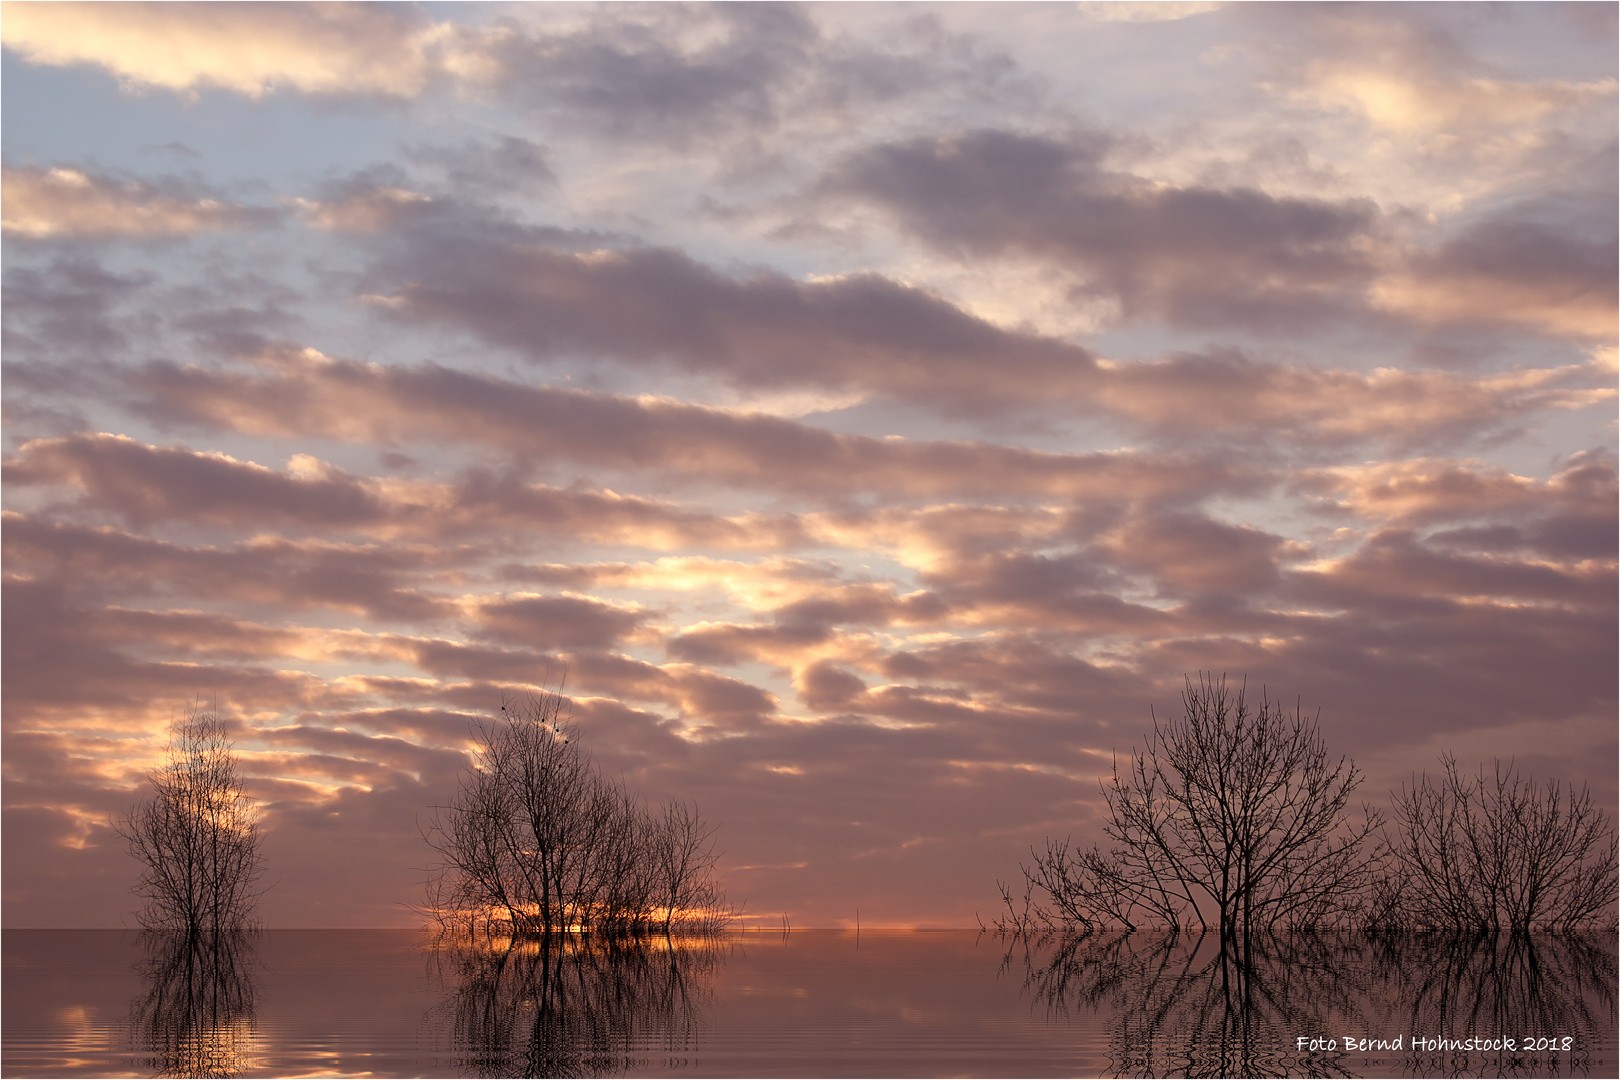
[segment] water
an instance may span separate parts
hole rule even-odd
[[[208,952],[164,946],[121,931],[6,931],[4,935],[3,1071],[6,1076],[477,1076],[562,1075],[830,1076],[1259,1075],[1615,1075],[1616,1062],[1616,943],[1614,935],[1524,940],[1301,938],[1270,943],[1237,965],[1209,941],[1148,935],[1078,942],[1009,940],[967,932],[791,932],[629,950],[428,948],[422,935],[401,931],[272,931]],[[1398,1048],[1344,1045],[1347,1037],[1400,1042]],[[1412,1037],[1475,1044],[1412,1047]]]

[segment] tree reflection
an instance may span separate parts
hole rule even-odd
[[[1115,1076],[1326,1076],[1359,1074],[1369,1056],[1380,1057],[1407,1075],[1564,1075],[1588,1072],[1592,1039],[1615,1030],[1615,938],[1611,935],[1425,935],[1293,934],[1255,938],[1243,953],[1222,947],[1216,935],[1120,934],[1011,936],[1003,970],[1024,966],[1024,991],[1055,1015],[1067,1016],[1081,1010],[1110,1016],[1110,1043]],[[1412,1038],[1484,1038],[1573,1037],[1572,1051],[1430,1053],[1412,1050]],[[1399,1051],[1345,1052],[1345,1036],[1401,1041]],[[1298,1037],[1335,1037],[1341,1041],[1333,1052],[1299,1052]]]
[[[539,935],[516,938],[476,938],[441,944],[434,956],[438,972],[456,991],[445,1008],[453,1014],[454,1045],[462,1067],[471,1075],[524,1077],[606,1075],[623,1072],[654,1054],[674,1059],[695,1049],[702,1013],[712,1000],[711,976],[723,961],[724,937],[709,935],[604,939],[583,935]]]
[[[1372,938],[1372,973],[1379,991],[1372,998],[1375,1025],[1427,1039],[1473,1033],[1515,1039],[1518,1050],[1466,1055],[1418,1050],[1409,1053],[1404,1065],[1410,1075],[1495,1075],[1508,1076],[1578,1074],[1589,1071],[1590,1048],[1583,1034],[1616,1029],[1616,938],[1608,933],[1519,934],[1390,934]],[[1568,1037],[1575,1041],[1572,1051],[1525,1050],[1525,1039]]]
[[[137,1050],[147,1056],[146,1065],[158,1076],[231,1077],[251,1066],[252,1021],[256,988],[252,973],[255,957],[251,933],[240,931],[202,932],[148,931],[141,936],[144,954],[137,968],[148,984],[145,996],[131,1004],[131,1026]]]
[[[1302,1060],[1292,1052],[1296,1034],[1314,1029],[1314,1017],[1324,1010],[1354,1010],[1358,989],[1327,939],[1310,934],[1253,939],[1243,959],[1233,949],[1221,947],[1218,935],[1118,934],[1105,936],[1016,939],[1004,962],[1011,967],[1022,943],[1026,990],[1058,1016],[1080,1009],[1111,1013],[1111,1056],[1119,1076],[1219,1076],[1348,1075],[1328,1058]]]

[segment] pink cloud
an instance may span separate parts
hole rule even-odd
[[[243,206],[205,195],[195,196],[180,190],[166,191],[160,186],[138,182],[124,183],[68,167],[44,168],[22,166],[0,170],[0,181],[4,188],[4,208],[0,215],[0,226],[7,235],[36,240],[81,237],[181,237],[193,234],[243,230],[273,224],[280,216],[276,210]]]

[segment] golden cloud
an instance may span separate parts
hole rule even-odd
[[[70,168],[6,167],[0,173],[4,196],[0,206],[0,228],[10,235],[36,239],[63,237],[146,237],[175,236],[245,229],[268,218],[273,212],[249,208],[208,198],[188,199],[160,193],[148,185],[119,183]]]
[[[28,62],[58,66],[89,64],[107,69],[129,88],[155,87],[186,92],[210,85],[258,98],[282,86],[309,93],[368,93],[407,98],[419,94],[437,71],[477,72],[476,53],[463,43],[468,33],[444,24],[428,24],[392,6],[361,3],[280,4],[143,3],[5,3],[0,40]]]

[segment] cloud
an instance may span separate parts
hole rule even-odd
[[[1414,254],[1408,265],[1376,281],[1370,295],[1373,305],[1426,322],[1502,323],[1526,325],[1550,334],[1613,341],[1617,327],[1617,247],[1612,228],[1596,235],[1505,215],[1477,222],[1433,251]]]
[[[1231,595],[1262,595],[1278,578],[1277,560],[1291,548],[1299,554],[1303,546],[1290,544],[1281,537],[1250,527],[1224,524],[1197,513],[1156,511],[1134,516],[1104,540],[1120,566],[1149,572],[1172,591],[1217,591]]]
[[[454,329],[554,366],[588,355],[624,366],[696,374],[744,392],[830,394],[841,407],[861,399],[897,402],[962,420],[1096,418],[1174,448],[1243,441],[1255,450],[1364,443],[1405,453],[1501,438],[1549,411],[1578,410],[1613,400],[1612,372],[1601,363],[1511,367],[1486,374],[1393,367],[1364,372],[1268,361],[1228,348],[1136,361],[1103,360],[1058,338],[1001,330],[938,298],[873,275],[832,282],[797,282],[772,273],[737,280],[673,252],[650,249],[582,254],[494,239],[493,220],[457,234],[462,253],[416,251],[389,272],[419,268],[441,285],[411,284],[374,304],[383,318]],[[597,462],[660,459],[672,468],[729,470],[743,461],[723,444],[751,444],[745,457],[787,479],[818,460],[843,459],[838,475],[883,475],[883,459],[973,457],[967,476],[1001,459],[1058,460],[976,445],[969,455],[917,440],[879,448],[870,437],[829,435],[824,428],[733,410],[526,385],[442,367],[358,364],[268,342],[250,330],[276,314],[228,309],[197,316],[196,325],[266,373],[251,379],[231,364],[209,369],[154,361],[137,376],[150,416],[268,433],[310,422],[329,437],[405,443],[421,434]],[[122,310],[149,281],[112,275],[93,263],[57,261],[48,271],[8,270],[8,330],[32,355],[119,341],[136,315]],[[607,430],[640,434],[607,447]],[[362,386],[366,402],[357,409],[349,403]],[[17,364],[25,378],[46,374]]]
[[[1615,399],[1612,380],[1594,364],[1516,368],[1482,375],[1384,366],[1368,372],[1317,369],[1257,362],[1238,352],[1175,355],[1163,360],[1116,366],[1115,375],[1101,389],[1106,404],[1119,412],[1192,441],[1200,435],[1219,433],[1227,439],[1257,427],[1283,437],[1294,446],[1343,446],[1375,441],[1383,452],[1402,452],[1430,446],[1456,446],[1499,438],[1529,424],[1536,412],[1585,409]]]
[[[531,33],[507,33],[491,48],[505,93],[555,109],[573,125],[590,124],[603,134],[677,141],[739,124],[751,128],[773,125],[777,118],[777,91],[796,80],[810,64],[820,35],[803,10],[783,6],[706,8],[673,5],[660,9],[607,8],[594,13],[580,25]]]
[[[258,536],[225,546],[189,546],[105,527],[95,528],[7,512],[3,537],[7,558],[36,575],[81,589],[95,588],[108,597],[152,591],[221,602],[335,610],[405,623],[432,622],[454,617],[460,610],[443,598],[417,588],[416,572],[455,566],[455,556],[422,546],[336,543],[320,541],[296,542],[273,536]]]
[[[752,512],[727,516],[687,508],[673,502],[619,494],[613,490],[587,491],[575,486],[565,489],[524,482],[514,475],[471,468],[452,486],[428,489],[429,502],[440,508],[439,536],[470,536],[493,527],[504,527],[539,539],[584,541],[661,550],[696,548],[749,551],[775,551],[806,546],[814,542],[795,515]]]
[[[1288,326],[1335,316],[1371,275],[1381,223],[1376,207],[1367,200],[1327,200],[1275,197],[1257,189],[1213,189],[1156,183],[1105,168],[1109,138],[1092,132],[1065,140],[992,128],[878,144],[850,154],[819,182],[823,196],[861,199],[885,209],[904,232],[957,259],[1034,255],[1074,274],[1073,296],[1099,295],[1114,300],[1127,320],[1158,316],[1182,326]]]
[[[1331,491],[1337,498],[1333,507],[1360,517],[1413,524],[1451,523],[1522,518],[1530,514],[1594,512],[1603,517],[1616,500],[1616,469],[1610,455],[1589,452],[1575,455],[1565,468],[1545,481],[1517,475],[1507,469],[1476,460],[1416,459],[1337,467],[1303,473],[1295,483],[1304,491]]]
[[[142,3],[107,5],[91,3],[5,4],[2,43],[29,62],[59,66],[89,64],[105,68],[130,87],[191,91],[212,86],[259,98],[282,86],[306,93],[367,93],[395,97],[416,96],[442,71],[470,61],[452,25],[427,23],[409,8],[356,3],[280,6]]]
[[[1136,362],[1104,361],[1061,338],[1001,329],[938,297],[873,274],[807,283],[764,271],[741,279],[719,273],[678,252],[656,249],[561,251],[542,245],[505,242],[481,232],[390,262],[388,274],[409,276],[386,297],[386,314],[424,325],[449,326],[547,364],[582,355],[625,364],[712,376],[746,392],[803,389],[905,403],[957,419],[1080,411],[1195,444],[1206,435],[1304,443],[1371,440],[1404,445],[1498,432],[1541,410],[1587,407],[1613,396],[1606,372],[1596,389],[1587,367],[1521,368],[1482,378],[1406,368],[1358,372],[1261,361],[1227,348]],[[1193,289],[1242,289],[1247,245],[1277,303],[1303,319],[1328,293],[1310,286],[1313,242],[1267,241],[1264,223],[1243,224],[1240,214],[1220,227],[1160,222],[1160,240],[1120,248],[1124,260],[1160,260]],[[1505,312],[1514,321],[1566,325],[1550,295],[1590,322],[1607,302],[1585,277],[1583,299],[1521,267],[1515,271],[1525,306]],[[1277,204],[1256,213],[1297,224],[1302,232],[1337,234],[1339,209]],[[1062,245],[1063,224],[1028,219],[1031,243]],[[1347,312],[1362,304],[1361,291],[1373,280],[1369,263],[1351,290],[1330,301]],[[1014,193],[1005,198],[1006,214],[1024,218],[1041,199]],[[939,214],[949,230],[971,230],[972,210]],[[1097,228],[1112,233],[1131,227],[1105,214]],[[1323,250],[1321,260],[1335,265],[1360,256]]]
[[[553,460],[713,479],[752,487],[828,495],[864,490],[910,495],[983,494],[1117,497],[1127,492],[1190,491],[1209,485],[1242,489],[1254,481],[1238,468],[1181,456],[1159,458],[1137,453],[1050,453],[973,441],[915,440],[842,434],[776,417],[655,398],[634,398],[526,384],[435,366],[387,366],[330,359],[312,350],[284,350],[261,356],[262,372],[218,371],[159,362],[128,373],[128,385],[143,398],[137,408],[163,423],[199,424],[260,435],[319,432],[326,437],[391,446],[423,441],[491,447],[531,460]]]
[[[226,711],[281,885],[265,901],[269,925],[401,925],[419,891],[417,813],[453,792],[476,724],[550,681],[569,693],[578,735],[608,773],[654,799],[695,798],[718,824],[734,897],[803,926],[886,905],[895,920],[963,925],[1042,834],[1101,840],[1099,778],[1174,709],[1183,674],[1222,671],[1321,713],[1327,745],[1367,768],[1370,803],[1439,751],[1525,757],[1613,802],[1615,609],[1613,15],[1555,8],[1126,5],[1016,9],[697,5],[21,5],[4,13],[7,77],[62,93],[13,96],[6,131],[4,562],[6,925],[115,921],[131,872],[105,821],[134,798],[176,712],[202,697]]]
[[[1302,14],[1308,32],[1318,36],[1320,47],[1295,54],[1295,63],[1302,55],[1305,79],[1297,94],[1319,106],[1354,111],[1383,133],[1418,142],[1430,154],[1491,154],[1508,148],[1523,153],[1548,132],[1548,120],[1587,105],[1611,102],[1615,92],[1614,78],[1589,82],[1549,78],[1512,78],[1464,44],[1460,36],[1420,11],[1394,17],[1346,8],[1318,8]]]
[[[1356,109],[1374,125],[1397,136],[1433,138],[1466,134],[1502,137],[1502,129],[1525,129],[1553,112],[1567,110],[1614,94],[1614,81],[1585,84],[1558,80],[1516,81],[1483,78],[1416,76],[1391,64],[1327,63],[1316,65],[1314,90],[1324,104]]]
[[[867,683],[852,673],[828,661],[819,661],[806,669],[796,681],[802,700],[806,706],[817,711],[829,711],[848,706],[867,691]]]
[[[355,476],[306,454],[294,454],[283,472],[221,453],[145,444],[126,436],[89,433],[26,441],[4,465],[5,482],[18,488],[67,487],[81,492],[81,505],[99,515],[110,514],[139,527],[168,522],[290,529],[328,536],[343,532],[384,539],[452,540],[506,528],[537,539],[609,543],[668,550],[688,546],[766,550],[805,545],[811,540],[793,517],[751,513],[729,518],[685,509],[671,503],[602,491],[552,488],[488,469],[470,469],[452,483]]]
[[[0,225],[6,234],[34,240],[79,237],[171,237],[262,227],[277,220],[277,211],[222,202],[214,197],[193,197],[181,191],[167,192],[154,185],[138,182],[121,182],[68,167],[45,168],[24,166],[3,168],[4,202],[0,214]]]
[[[336,199],[324,201],[296,199],[295,203],[314,227],[328,231],[358,233],[372,233],[398,227],[404,222],[435,209],[429,196],[402,188],[384,186],[351,191]]]
[[[1176,21],[1218,10],[1227,5],[1207,0],[1150,0],[1144,3],[1137,0],[1106,0],[1099,2],[1092,0],[1080,0],[1075,6],[1085,18],[1111,22],[1149,22]]]
[[[1538,221],[1533,207],[1472,221],[1440,243],[1407,221],[1397,230],[1384,212],[1367,199],[1335,201],[1272,196],[1258,189],[1179,186],[1106,170],[1110,138],[1094,132],[1061,139],[997,130],[874,145],[848,156],[820,181],[822,197],[862,200],[885,209],[902,231],[964,264],[983,258],[1045,260],[1071,274],[1070,297],[1078,303],[1105,298],[1127,323],[1157,317],[1177,326],[1300,332],[1312,324],[1356,319],[1376,325],[1375,313],[1394,313],[1421,323],[1516,324],[1549,334],[1613,339],[1616,321],[1612,212],[1597,212],[1605,224]],[[1413,234],[1403,249],[1395,240],[1402,231]]]
[[[308,458],[295,459],[305,475],[290,476],[218,453],[197,453],[181,447],[151,447],[124,436],[97,434],[25,442],[16,458],[6,462],[6,482],[21,485],[66,484],[81,488],[92,503],[139,525],[176,517],[195,521],[240,522],[245,514],[265,523],[292,519],[327,528],[378,519],[384,511],[378,499],[355,480]]]
[[[1484,601],[1518,606],[1517,602],[1544,602],[1608,610],[1614,606],[1615,567],[1611,561],[1559,566],[1507,558],[1438,552],[1421,544],[1410,530],[1387,530],[1374,535],[1354,555],[1313,568],[1308,574],[1323,577],[1324,599],[1353,590],[1360,605],[1375,597],[1397,598],[1404,604],[1417,605],[1422,597],[1442,597],[1447,605]]]
[[[1427,542],[1454,553],[1472,552],[1504,558],[1513,553],[1532,553],[1536,565],[1581,573],[1613,564],[1616,546],[1616,509],[1620,502],[1613,457],[1604,453],[1584,452],[1573,456],[1565,468],[1545,481],[1521,476],[1483,462],[1415,460],[1308,472],[1295,481],[1300,491],[1332,494],[1319,508],[1355,521],[1383,522],[1402,530],[1429,527]]]
[[[622,655],[585,652],[565,654],[569,684],[581,691],[616,699],[659,703],[676,711],[675,726],[685,731],[683,738],[701,740],[755,730],[777,711],[775,696],[751,683],[684,662],[656,665]]]
[[[882,13],[879,35],[840,32],[841,13],[815,7],[672,4],[564,9],[518,8],[480,53],[487,73],[485,89],[538,111],[552,128],[592,140],[666,149],[732,176],[778,173],[801,151],[864,125],[875,109],[925,108],[937,102],[969,102],[978,109],[1033,100],[1034,90],[1011,56],[969,35],[951,32],[936,14]],[[701,155],[701,151],[719,151],[718,160]]]
[[[959,416],[1010,403],[1029,404],[1041,394],[1074,399],[1093,381],[1093,360],[1087,350],[1055,340],[1005,331],[965,313],[936,295],[870,273],[806,283],[764,269],[739,278],[717,272],[674,250],[653,248],[567,251],[482,237],[426,236],[409,262],[390,262],[385,272],[410,276],[386,286],[387,312],[420,323],[450,325],[542,361],[583,353],[640,365],[661,362],[677,369],[714,374],[748,390],[803,386],[919,400]]]
[[[5,270],[5,344],[8,349],[53,357],[76,353],[101,354],[127,345],[131,333],[138,328],[123,307],[144,293],[156,278],[145,269],[121,273],[107,269],[94,260],[75,256],[54,259],[44,269],[10,264]],[[63,374],[58,368],[34,373],[35,382],[59,385]]]
[[[478,194],[525,193],[554,189],[559,182],[549,163],[545,148],[531,140],[508,134],[488,140],[469,140],[453,145],[426,145],[409,148],[408,153],[411,160],[441,169],[447,182],[454,188]]]
[[[6,622],[6,649],[20,666],[8,679],[7,733],[44,726],[46,730],[89,731],[114,740],[161,726],[184,703],[224,692],[239,706],[281,708],[318,699],[336,701],[350,695],[303,672],[272,670],[218,658],[207,665],[152,657],[141,649],[139,641],[96,632],[102,599],[84,600],[82,582],[67,583],[54,576],[41,580],[11,576],[4,584],[6,605],[20,620]]]
[[[500,641],[541,649],[572,648],[608,648],[637,628],[648,614],[633,607],[615,605],[583,596],[541,596],[519,593],[479,604],[474,617],[483,634]]]
[[[508,9],[486,24],[431,20],[420,8],[351,3],[262,8],[200,4],[6,4],[4,45],[28,63],[58,66],[90,65],[111,73],[131,92],[159,88],[193,95],[220,89],[258,99],[283,91],[327,97],[413,101],[438,89],[453,91],[459,101],[506,102],[542,116],[554,127],[590,138],[684,147],[738,135],[748,138],[819,116],[822,126],[851,123],[863,106],[941,90],[993,98],[1004,96],[1012,63],[924,19],[901,20],[883,44],[823,35],[811,11],[790,6],[661,5],[555,9]]]

